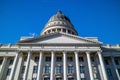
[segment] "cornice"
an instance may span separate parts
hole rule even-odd
[[[102,45],[102,42],[99,42],[95,41],[85,38],[77,36],[64,33],[62,33],[56,32],[58,33],[53,33],[44,35],[30,39],[24,40],[17,42],[17,44],[20,43],[29,43],[27,42],[38,40],[43,38],[46,37],[52,36],[61,35],[61,36],[64,35],[70,38],[74,38],[75,39],[80,40],[80,39],[85,41],[88,42],[92,42],[93,44],[97,44]]]

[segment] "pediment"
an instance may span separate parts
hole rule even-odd
[[[95,41],[90,40],[88,39],[76,36],[67,34],[56,33],[56,34],[43,35],[43,36],[38,37],[30,39],[23,40],[18,42],[19,43],[29,43],[42,44],[63,44],[61,43],[65,44],[63,43],[68,44],[101,44],[101,42]]]

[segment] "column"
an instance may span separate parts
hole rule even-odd
[[[19,53],[18,60],[15,72],[16,73],[18,74],[14,74],[14,79],[12,80],[19,80],[20,75],[19,77],[19,75],[22,73],[20,73],[22,64],[23,62],[23,54],[20,50]]]
[[[11,72],[9,80],[13,80],[15,72],[16,67],[17,65],[19,53],[17,53],[14,59],[14,62],[13,63]]]
[[[100,75],[100,79],[103,80],[104,80],[101,69],[101,66],[99,62],[98,56],[96,56],[96,61],[98,69]]]
[[[42,67],[43,54],[43,53],[44,52],[40,51],[39,59],[38,72],[37,80],[41,80]]]
[[[63,80],[67,80],[67,53],[65,52],[63,52]]]
[[[80,80],[80,71],[79,66],[80,68],[79,64],[78,53],[79,52],[74,52],[75,56],[75,60],[76,68],[77,80]]]
[[[88,65],[89,72],[90,76],[90,80],[94,80],[93,74],[91,61],[90,52],[86,52]]]
[[[52,50],[51,55],[51,69],[50,76],[50,80],[54,80],[54,69],[55,71],[54,67],[55,69],[55,63],[54,65],[55,61],[54,63],[55,58],[55,54]]]
[[[111,57],[111,58],[113,65],[113,66],[115,70],[116,76],[117,74],[117,79],[120,80],[120,77],[118,72],[117,67],[114,60],[114,57]]]
[[[31,56],[31,52],[29,50],[27,60],[26,64],[25,71],[24,75],[23,80],[27,80],[27,76],[29,67]]]
[[[2,78],[4,71],[7,61],[7,57],[4,57],[3,60],[1,67],[0,74],[0,80],[2,80]]]
[[[103,76],[104,80],[108,80],[105,68],[103,61],[102,55],[100,51],[98,53],[97,51],[99,59],[101,67],[101,69]]]

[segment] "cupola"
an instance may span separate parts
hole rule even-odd
[[[78,35],[78,34],[71,22],[69,18],[63,14],[62,15],[62,11],[59,10],[56,14],[51,17],[45,26],[46,27],[42,30],[41,35],[44,35],[52,33],[60,32],[68,34],[77,35]]]

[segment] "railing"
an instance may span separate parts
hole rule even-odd
[[[0,48],[18,48],[18,46],[14,44],[0,44]]]
[[[107,45],[103,45],[102,47],[109,48],[120,48],[120,44],[105,44]]]

